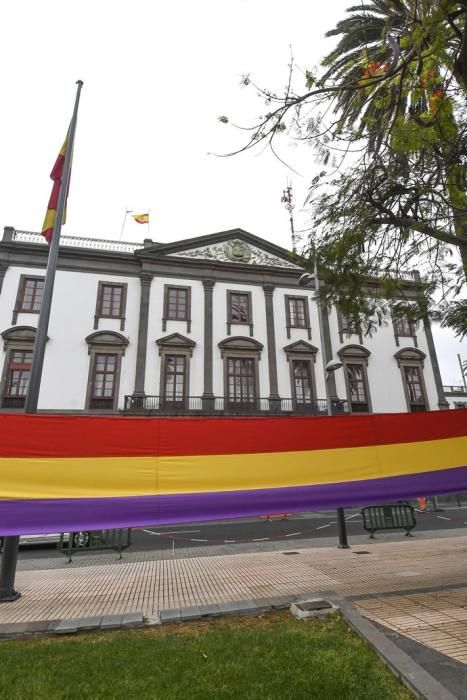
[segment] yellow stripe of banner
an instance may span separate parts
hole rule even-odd
[[[156,457],[60,458],[0,458],[0,499],[14,499],[109,497],[222,491],[286,487],[343,482],[427,472],[466,465],[467,437],[441,440],[363,447],[294,452],[227,455]]]

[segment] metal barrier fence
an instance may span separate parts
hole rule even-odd
[[[410,504],[390,504],[364,507],[361,511],[363,522],[363,528],[370,533],[370,538],[374,538],[374,533],[379,530],[390,530],[401,529],[405,530],[407,536],[411,536],[411,531],[416,525],[414,509]]]
[[[122,557],[122,551],[128,548],[131,544],[131,528],[125,529],[114,529],[94,531],[86,531],[65,533],[61,533],[59,542],[57,546],[60,551],[66,556],[68,556],[68,564],[72,559],[72,554],[82,551],[86,552],[99,550],[110,549],[116,551],[119,555],[120,560]]]

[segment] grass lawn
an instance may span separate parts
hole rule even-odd
[[[223,618],[212,621],[117,632],[81,635],[73,637],[0,642],[0,698],[4,700],[107,699],[201,700],[215,699],[342,700],[409,700],[413,697],[338,614],[323,621],[298,621],[287,611],[279,611],[262,617]]]

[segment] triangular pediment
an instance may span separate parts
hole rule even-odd
[[[267,267],[284,268],[297,271],[303,269],[294,262],[292,253],[281,247],[241,229],[234,229],[208,235],[191,238],[176,242],[150,247],[137,251],[136,255],[144,257],[177,259],[182,258],[191,261]]]
[[[156,344],[160,347],[169,347],[173,348],[177,347],[182,348],[193,348],[197,343],[191,339],[184,336],[178,333],[174,333],[172,334],[156,340]]]
[[[283,347],[284,351],[288,354],[294,353],[297,354],[308,354],[306,355],[315,354],[318,352],[318,348],[307,342],[302,340],[300,340]]]

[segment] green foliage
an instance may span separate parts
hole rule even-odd
[[[425,282],[422,304],[424,311],[435,310],[434,298],[443,302],[462,292],[467,272],[467,74],[466,3],[455,0],[366,0],[349,8],[344,16],[326,36],[336,38],[336,46],[323,60],[321,73],[305,72],[306,94],[295,93],[292,86],[293,68],[292,62],[288,84],[283,96],[254,86],[270,108],[250,130],[250,139],[241,151],[273,140],[286,130],[312,145],[321,163],[340,169],[342,175],[330,182],[320,175],[313,178],[310,188],[313,238],[304,252],[310,266],[315,254],[327,277],[326,294],[329,301],[339,302],[361,316],[368,316],[368,327],[385,319],[384,302],[368,305],[365,281],[373,274],[383,275],[385,292],[391,298],[395,295],[390,278],[396,284],[403,268],[421,268]],[[352,154],[347,160],[340,155],[347,150]],[[449,324],[455,317],[447,314]],[[325,184],[329,192],[321,194]]]
[[[448,327],[455,332],[455,335],[462,339],[467,336],[467,301],[463,300],[459,301],[455,301],[448,305],[443,305],[433,313],[434,319],[441,323],[441,327]]]
[[[307,89],[311,89],[315,83],[316,79],[314,75],[311,71],[306,70],[305,75],[306,80],[305,84]]]

